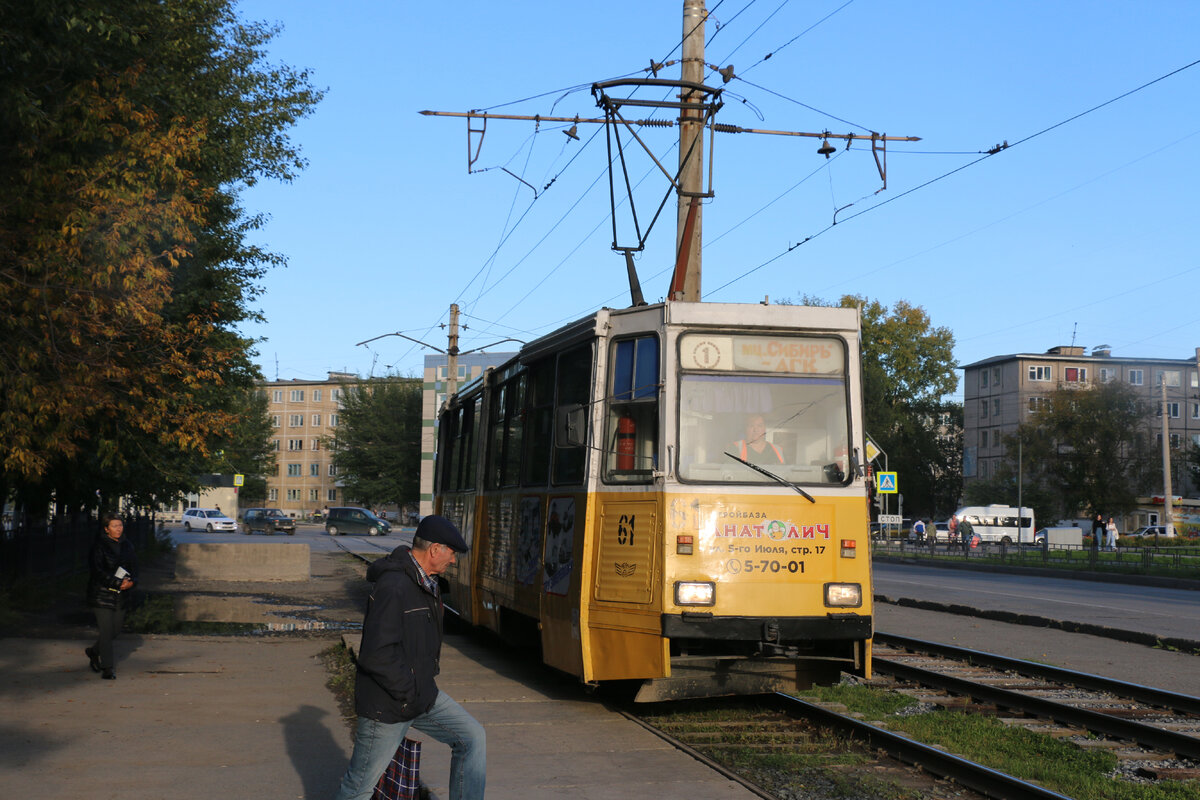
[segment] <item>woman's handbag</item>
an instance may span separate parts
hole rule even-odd
[[[387,769],[376,785],[372,800],[417,800],[420,795],[419,767],[421,743],[406,737],[402,741]]]

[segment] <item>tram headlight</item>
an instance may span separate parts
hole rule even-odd
[[[824,587],[825,603],[826,607],[860,607],[862,603],[862,594],[861,585],[856,583],[826,583]]]
[[[677,581],[674,585],[675,604],[679,606],[715,606],[715,582],[693,582]]]

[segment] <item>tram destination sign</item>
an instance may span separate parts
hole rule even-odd
[[[743,370],[761,372],[794,373],[816,375],[841,375],[844,371],[844,348],[838,339],[827,337],[804,337],[769,335],[733,336],[702,334],[687,334],[681,340],[681,365],[686,369],[719,370]]]

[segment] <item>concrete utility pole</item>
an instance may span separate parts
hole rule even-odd
[[[1162,414],[1162,443],[1164,486],[1164,523],[1167,536],[1173,535],[1173,505],[1171,472],[1169,431],[1166,378],[1164,369],[1160,378],[1161,390]]]
[[[457,361],[459,353],[458,340],[458,332],[459,308],[457,304],[451,304],[450,309],[448,343],[447,354],[448,358],[447,375],[447,398],[453,397],[457,390]]]
[[[702,183],[704,116],[701,109],[689,110],[680,111],[679,177],[677,239],[677,263],[683,266],[683,288],[676,299],[692,302],[701,301]],[[707,13],[704,0],[684,0],[681,79],[684,84],[702,84],[704,77],[705,22]],[[681,102],[701,104],[704,98],[698,97],[691,89],[684,88],[680,96]]]

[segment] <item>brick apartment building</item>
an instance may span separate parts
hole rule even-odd
[[[339,422],[342,386],[359,380],[355,374],[331,372],[326,380],[294,380],[263,382],[259,388],[266,393],[274,436],[272,441],[277,461],[275,473],[267,476],[267,505],[279,508],[290,515],[301,517],[309,515],[316,509],[344,504],[345,499],[333,462],[331,451],[326,447],[325,440],[333,435]]]
[[[1189,447],[1200,447],[1200,347],[1195,359],[1164,359],[1115,357],[1108,348],[1095,348],[1086,356],[1084,347],[1058,346],[1041,354],[1023,353],[991,357],[964,366],[964,482],[991,477],[1006,454],[1003,437],[1016,431],[1018,425],[1028,420],[1058,387],[1083,387],[1118,380],[1133,388],[1148,410],[1144,426],[1150,441],[1161,447],[1161,382],[1166,381],[1168,433],[1172,450],[1182,453]],[[1196,496],[1198,490],[1185,469],[1172,475],[1174,495]]]

